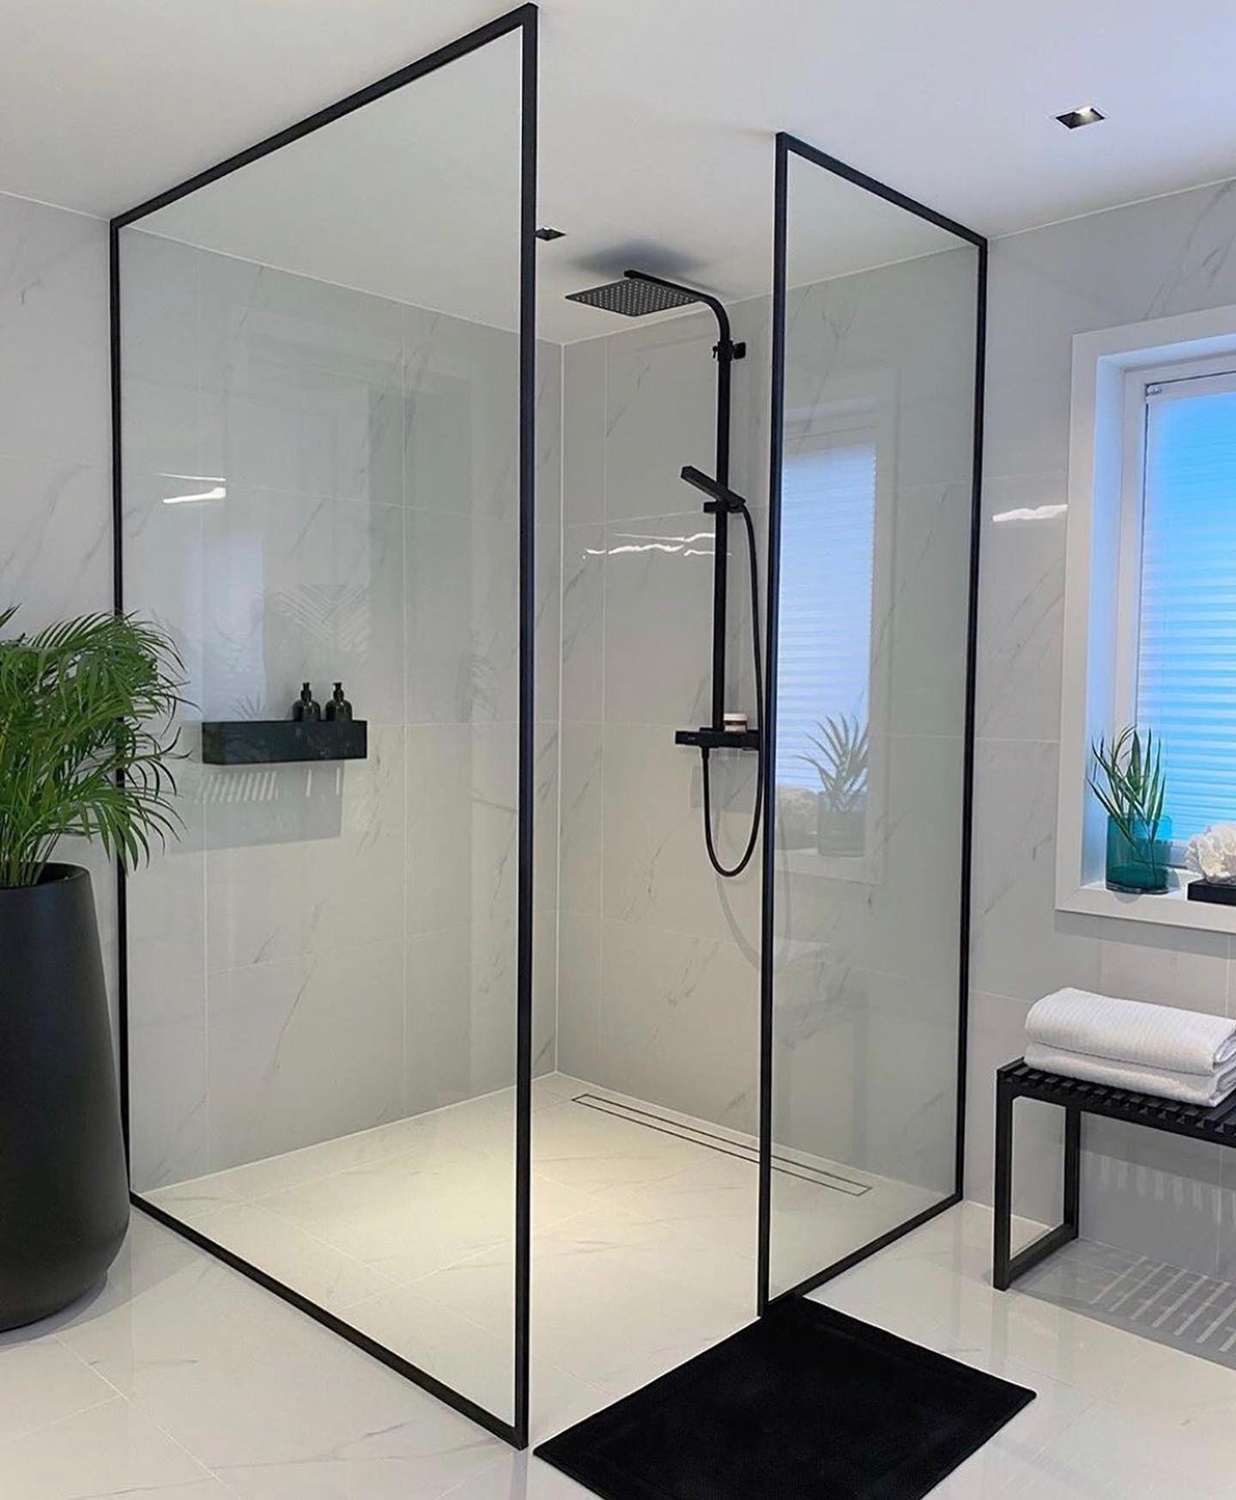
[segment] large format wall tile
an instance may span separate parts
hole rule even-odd
[[[759,1034],[758,971],[751,955],[730,940],[698,937],[620,921],[605,921],[602,933],[602,974],[599,1015],[600,1084],[740,1130],[754,1130],[756,1102],[751,1065]]]
[[[0,456],[106,465],[110,449],[110,408],[107,370],[108,332],[107,226],[103,221],[0,194]]]
[[[402,941],[391,940],[235,969],[211,976],[207,985],[211,1169],[218,1170],[399,1118],[403,1114],[404,958]]]
[[[518,342],[509,334],[139,234],[126,261],[126,568],[131,604],[168,624],[185,652],[191,717],[285,717],[305,678],[324,704],[336,679],[370,729],[370,758],[346,765],[207,768],[194,779],[196,831],[150,879],[133,890],[135,1117],[151,1137],[134,1152],[146,1185],[257,1157],[503,1086],[514,1080],[518,626]],[[535,1044],[541,1069],[555,1065],[560,543],[561,358],[556,347],[538,349],[537,537],[536,942]],[[193,902],[194,925],[170,923],[174,943],[154,931],[174,895]],[[158,1071],[160,1049],[176,1044],[177,1068]],[[43,504],[44,525],[58,523],[56,506]],[[32,549],[17,532],[16,565]]]
[[[712,474],[715,463],[715,388],[711,350],[717,332],[710,314],[699,314],[616,335],[607,340],[606,392],[605,515],[610,520],[667,515],[686,509],[683,498],[690,493],[680,479],[681,468],[688,463]]]
[[[1236,263],[1229,252],[1236,232],[1236,200],[1229,184],[1161,198],[995,242],[992,250],[978,694],[979,729],[974,904],[974,980],[981,992],[973,1001],[968,1121],[969,1193],[989,1199],[992,1071],[1025,1049],[1020,1020],[1028,1003],[1060,984],[1081,985],[1135,998],[1222,1013],[1228,1003],[1230,965],[1225,943],[1209,934],[1071,917],[1054,911],[1054,876],[1069,424],[1071,340],[1080,332],[1236,302]],[[1232,1266],[1236,1234],[1222,1188],[1223,1164],[1149,1136],[1100,1126],[1086,1133],[1082,1231],[1136,1252],[1205,1270]],[[1058,1211],[1058,1121],[1019,1105],[1019,1168],[1015,1209],[1054,1222]],[[986,1024],[995,1013],[1007,1022],[996,1034]]]
[[[605,518],[606,370],[609,339],[600,338],[569,345],[563,351],[563,418],[562,451],[563,519],[565,525],[599,522]]]

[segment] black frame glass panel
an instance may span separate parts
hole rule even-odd
[[[511,1421],[493,1413],[295,1289],[140,1194],[131,1192],[132,1202],[146,1214],[240,1272],[493,1433],[521,1449],[528,1443],[532,1030],[532,893],[534,728],[533,677],[535,497],[534,486],[536,172],[537,168],[537,6],[526,4],[112,219],[110,226],[110,269],[114,608],[118,614],[125,609],[122,448],[121,232],[157,211],[505,37],[517,34],[520,40],[519,335],[518,428],[518,668],[516,994],[515,1042],[516,1058],[514,1157],[514,1386]],[[130,1145],[131,1098],[126,879],[122,866],[118,871],[118,999],[122,1109],[127,1149]]]
[[[986,238],[785,132],[776,138],[771,376],[771,464],[769,500],[765,698],[761,708],[765,741],[763,799],[766,820],[764,833],[761,977],[760,1134],[758,1256],[758,1302],[761,1315],[779,1298],[807,1293],[960,1201],[963,1195],[965,1083],[974,748],[975,665],[979,547],[987,265]],[[957,908],[958,976],[956,1055],[955,1145],[952,1190],[935,1203],[788,1287],[773,1291],[773,1169],[777,899],[779,875],[777,835],[777,732],[779,601],[782,578],[783,473],[785,460],[787,313],[789,283],[790,164],[799,160],[844,180],[969,245],[977,251],[973,415],[969,525],[968,596],[965,602],[965,667],[960,810],[960,885]]]

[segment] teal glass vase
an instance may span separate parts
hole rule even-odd
[[[1163,893],[1168,890],[1170,870],[1171,821],[1165,817],[1160,819],[1152,839],[1146,824],[1141,820],[1134,820],[1128,832],[1109,816],[1107,828],[1105,882],[1108,889],[1124,893],[1139,894]]]

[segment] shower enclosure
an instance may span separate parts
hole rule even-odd
[[[579,342],[538,341],[533,304],[599,279],[536,233],[536,8],[528,4],[118,218],[112,228],[116,604],[167,624],[186,661],[176,841],[122,881],[122,1087],[137,1205],[510,1442],[521,1446],[631,1389],[957,1200],[959,1184],[983,251],[980,238],[786,136],[777,139],[774,279],[721,308],[747,353],[733,366],[727,471],[717,465],[715,317],[682,294],[626,323],[596,304]],[[697,742],[674,734],[737,708],[751,717],[747,741],[712,744],[706,786]],[[728,495],[742,496],[760,550],[764,623],[748,597],[745,527],[733,523]],[[355,721],[291,720],[303,682],[324,706],[340,682]],[[763,856],[725,880],[740,859],[762,810]],[[716,861],[700,835],[707,797]]]

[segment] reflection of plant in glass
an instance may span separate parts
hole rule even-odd
[[[815,769],[821,783],[821,796],[828,811],[837,813],[854,812],[863,806],[867,787],[869,739],[867,725],[861,725],[856,717],[831,716],[816,724],[819,734],[807,736],[818,754],[804,754],[801,758]]]
[[[0,887],[36,885],[59,840],[70,835],[94,840],[131,867],[149,855],[151,837],[166,838],[179,824],[170,800],[176,789],[167,762],[174,755],[175,733],[167,725],[181,701],[182,665],[171,638],[158,627],[132,616],[90,615],[0,641]],[[15,610],[0,610],[0,628],[8,624]]]
[[[1092,748],[1096,768],[1088,774],[1088,783],[1109,817],[1108,883],[1119,889],[1165,889],[1170,829],[1164,815],[1165,789],[1161,747],[1149,729],[1143,738],[1134,726],[1125,726],[1109,744],[1104,736]],[[1123,848],[1113,845],[1111,834],[1113,828],[1123,841]],[[1115,869],[1116,863],[1129,868]]]

